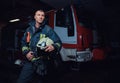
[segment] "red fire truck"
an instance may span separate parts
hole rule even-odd
[[[63,45],[61,50],[60,53],[63,62],[64,61],[68,61],[83,62],[93,60],[102,60],[106,57],[104,49],[99,47],[94,47],[93,45],[97,43],[98,43],[96,31],[89,26],[89,21],[85,19],[87,17],[81,16],[81,11],[79,7],[80,6],[75,6],[71,5],[73,6],[67,6],[69,7],[62,8],[58,10],[53,10],[46,12],[47,19],[48,23],[55,31],[58,34],[62,41]]]

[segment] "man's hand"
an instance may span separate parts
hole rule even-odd
[[[26,56],[26,57],[29,61],[33,59],[34,57],[33,52],[31,51],[29,51]]]
[[[45,49],[46,47],[45,52],[50,52],[54,50],[55,49],[53,45],[50,45],[45,47]]]

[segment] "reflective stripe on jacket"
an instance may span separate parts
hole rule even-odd
[[[30,25],[26,30],[26,32],[25,32],[23,37],[21,41],[22,47],[22,51],[25,56],[30,50],[34,52],[35,54],[37,50],[35,49],[37,49],[36,45],[40,39],[44,37],[48,37],[54,41],[54,44],[53,45],[57,51],[60,51],[62,43],[60,39],[53,29],[49,26],[44,24],[41,26],[39,28],[36,32],[35,30],[35,26],[34,28],[35,22],[31,22]],[[27,36],[29,34],[27,34],[29,31],[29,33],[30,38],[29,36],[30,40],[28,43]]]

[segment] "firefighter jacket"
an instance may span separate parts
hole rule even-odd
[[[25,32],[23,37],[22,38],[21,43],[22,47],[22,51],[23,55],[26,55],[29,51],[33,51],[35,54],[36,56],[37,51],[36,53],[37,49],[36,51],[37,47],[38,46],[36,46],[39,40],[42,38],[48,37],[53,40],[54,44],[52,44],[55,48],[55,50],[60,51],[61,47],[61,43],[62,45],[60,38],[59,37],[52,28],[44,23],[36,30],[34,29],[36,29],[35,26],[35,21],[33,21],[28,24],[31,25],[27,28]]]

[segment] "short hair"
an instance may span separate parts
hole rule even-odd
[[[37,9],[33,10],[33,11],[31,15],[30,20],[34,20],[34,17],[37,11],[40,11],[45,13],[45,11],[41,9]],[[46,16],[46,15],[45,14],[45,16]]]
[[[35,11],[34,14],[35,15],[37,11],[44,12],[45,15],[45,11],[41,9],[39,9]]]

